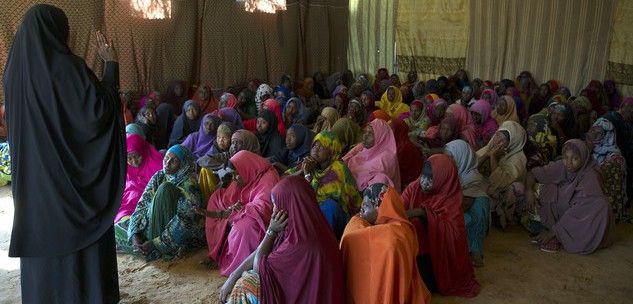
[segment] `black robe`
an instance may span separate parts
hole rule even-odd
[[[103,79],[99,81],[81,58],[73,54],[67,45],[69,31],[67,18],[63,11],[53,6],[40,4],[29,8],[17,30],[5,69],[4,80],[7,125],[12,164],[12,186],[15,210],[9,255],[13,257],[21,257],[23,298],[24,302],[110,302],[118,300],[118,282],[112,232],[113,220],[120,205],[126,175],[126,156],[124,124],[118,93],[118,63],[107,62]],[[65,291],[55,292],[59,287]]]

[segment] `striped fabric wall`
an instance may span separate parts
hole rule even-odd
[[[633,0],[618,0],[614,16],[611,42],[609,48],[608,64],[606,77],[615,80],[621,92],[624,96],[633,96]]]
[[[397,0],[349,0],[349,35],[347,53],[347,61],[349,69],[353,71],[355,75],[362,73],[369,73],[371,76],[378,68],[385,67],[391,72],[393,71],[395,31]]]
[[[558,80],[571,89],[572,93],[576,94],[592,79],[604,79],[606,70],[611,29],[615,6],[615,0],[596,1],[592,0],[479,0],[470,2],[470,23],[466,67],[470,74],[485,79],[515,78],[522,70],[530,70],[539,83],[552,79]]]

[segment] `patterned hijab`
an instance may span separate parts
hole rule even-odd
[[[616,141],[615,127],[610,121],[605,118],[600,118],[592,125],[591,130],[595,129],[599,129],[602,134],[601,138],[596,140],[592,142],[593,146],[592,156],[595,161],[600,165],[601,165],[610,158],[614,156],[622,155],[621,152],[617,146]]]
[[[177,172],[173,174],[165,174],[168,181],[177,186],[177,185],[193,176],[195,173],[194,158],[190,151],[186,148],[179,144],[176,144],[169,149],[166,153],[173,153],[180,161],[180,166]]]

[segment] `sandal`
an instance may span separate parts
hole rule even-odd
[[[549,242],[545,244],[540,246],[540,250],[546,252],[551,253],[555,253],[561,250],[561,244],[554,236]]]

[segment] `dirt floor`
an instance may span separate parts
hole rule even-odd
[[[474,299],[466,299],[433,295],[432,303],[633,303],[633,225],[618,225],[615,245],[588,256],[571,255],[563,252],[552,254],[539,251],[537,247],[529,243],[526,235],[519,227],[503,232],[493,229],[485,244],[485,266],[476,270],[476,276],[482,287],[481,293]],[[217,303],[218,291],[225,279],[214,270],[210,270],[199,263],[205,258],[205,250],[199,250],[178,261],[145,263],[142,259],[126,255],[118,255],[121,303]],[[2,285],[0,292],[0,303],[20,303],[19,260],[7,258],[13,210],[9,187],[1,187],[0,192],[0,281]]]

